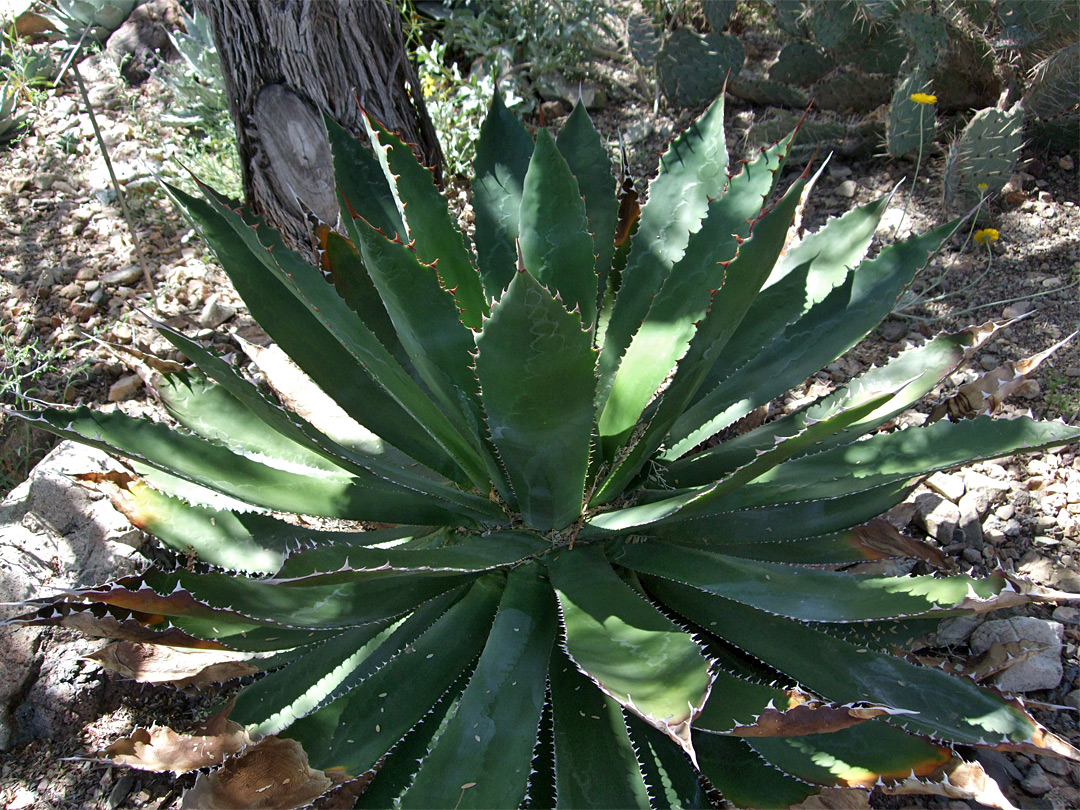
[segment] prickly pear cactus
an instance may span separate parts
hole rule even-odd
[[[809,95],[800,89],[779,81],[748,76],[744,74],[731,79],[728,84],[728,91],[736,97],[753,104],[762,106],[804,108],[810,103]]]
[[[628,45],[632,55],[639,64],[648,67],[655,65],[660,51],[661,39],[652,20],[646,14],[636,13],[629,17],[627,28]]]
[[[871,28],[859,12],[859,4],[853,0],[816,0],[807,4],[806,23],[816,42],[829,51],[848,49],[857,46],[868,38]]]
[[[1007,112],[993,108],[981,109],[967,124],[961,134],[951,145],[948,154],[943,181],[945,207],[951,211],[962,212],[975,207],[983,197],[998,194],[1013,172],[1022,146],[1023,107],[1019,103]]]
[[[944,19],[939,16],[909,9],[899,15],[898,27],[912,47],[914,53],[920,64],[929,67],[935,66],[948,45],[948,29]]]
[[[1032,70],[1025,100],[1025,109],[1039,117],[1046,119],[1076,110],[1080,101],[1080,40],[1059,49],[1036,65]]]
[[[710,28],[713,32],[721,32],[727,25],[737,5],[736,0],[702,0],[702,10],[709,24]]]
[[[776,62],[769,69],[768,76],[772,81],[808,87],[831,71],[837,65],[824,51],[810,42],[802,41],[793,41],[782,47]]]
[[[727,79],[738,75],[745,61],[745,52],[739,40],[732,35],[715,33],[703,36],[687,28],[681,28],[669,35],[661,47],[657,62],[660,87],[665,96],[674,103],[685,106],[694,106],[710,101],[719,95]]]
[[[922,145],[928,144],[933,140],[936,124],[936,119],[933,106],[916,102],[910,97],[916,93],[930,93],[930,84],[928,72],[920,66],[916,66],[909,76],[900,81],[891,101],[886,132],[886,143],[888,154],[893,157],[902,157],[915,151]]]

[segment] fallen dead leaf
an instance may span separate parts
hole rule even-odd
[[[260,668],[244,660],[248,655],[222,649],[200,649],[130,641],[117,641],[86,657],[114,671],[140,682],[159,683],[171,683],[181,688],[204,686],[259,672]]]
[[[184,794],[181,806],[182,810],[233,810],[240,807],[250,810],[290,810],[310,803],[334,787],[334,782],[325,772],[310,768],[307,755],[297,741],[270,736],[245,749],[240,755],[227,760],[222,767],[209,774],[200,774],[194,786]]]
[[[999,810],[1017,810],[1002,792],[996,781],[988,775],[981,764],[954,759],[937,776],[927,780],[917,778],[909,778],[891,785],[881,786],[882,792],[895,795],[919,794],[924,795],[938,795],[961,800],[972,800]]]
[[[93,755],[98,758],[144,770],[159,772],[170,771],[177,775],[220,764],[228,757],[251,743],[250,735],[238,724],[231,721],[218,721],[205,728],[201,734],[180,734],[166,727],[138,728],[128,737],[120,739]]]

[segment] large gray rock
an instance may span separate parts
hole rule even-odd
[[[1015,618],[987,621],[974,631],[970,639],[969,646],[977,655],[986,652],[995,644],[1001,644],[1014,656],[1028,656],[992,677],[991,682],[1003,691],[1018,693],[1058,687],[1063,677],[1062,655],[1064,626],[1059,622],[1029,617],[1013,617]]]
[[[72,476],[84,473],[101,473],[117,469],[117,464],[105,454],[67,441],[58,445],[0,505],[0,609],[0,621],[26,612],[17,603],[68,587],[98,584],[143,567],[145,562],[136,551],[142,537],[105,497],[76,484]],[[0,627],[0,750],[50,733],[79,715],[94,688],[87,672],[92,666],[78,658],[93,649],[67,631],[55,635],[39,628]]]

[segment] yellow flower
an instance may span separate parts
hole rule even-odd
[[[924,104],[929,105],[936,104],[937,100],[936,95],[918,92],[920,93],[915,93],[910,96],[911,100],[919,104]]]
[[[986,228],[978,231],[974,234],[973,238],[976,244],[981,245],[988,245],[991,243],[999,240],[999,232],[993,228]]]
[[[984,182],[982,182],[978,184],[977,188],[981,191],[986,191],[988,188],[988,183]]]

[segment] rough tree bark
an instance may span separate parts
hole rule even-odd
[[[211,22],[223,71],[230,112],[236,128],[246,202],[283,233],[290,244],[310,256],[312,230],[298,201],[332,226],[339,220],[331,157],[322,119],[323,112],[363,139],[360,105],[375,119],[413,144],[422,160],[440,175],[443,155],[422,98],[415,70],[407,56],[398,11],[384,0],[196,0]]]

